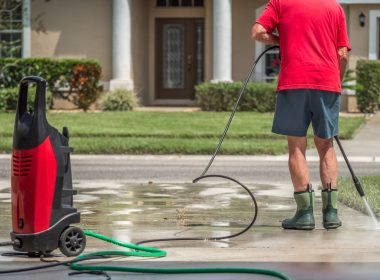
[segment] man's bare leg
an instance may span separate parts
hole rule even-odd
[[[295,192],[300,192],[305,191],[309,182],[309,173],[305,154],[307,146],[307,137],[300,137],[288,136],[288,143],[289,157],[288,164],[291,177]]]
[[[335,150],[333,144],[333,138],[327,139],[320,138],[315,135],[314,140],[318,152],[320,160],[320,176],[322,184],[322,189],[326,189],[329,183],[332,189],[336,189],[338,172],[338,164]]]

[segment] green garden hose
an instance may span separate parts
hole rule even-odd
[[[86,254],[76,257],[70,265],[71,269],[79,271],[115,271],[122,272],[145,273],[168,274],[217,273],[235,273],[256,274],[272,276],[285,280],[292,280],[290,277],[283,273],[272,270],[253,268],[139,268],[122,266],[96,265],[82,264],[85,259],[100,256],[128,256],[151,257],[157,258],[158,257],[166,257],[166,251],[154,248],[137,245],[120,241],[91,231],[86,230],[83,232],[87,235],[125,248],[133,249],[135,251],[102,251]]]

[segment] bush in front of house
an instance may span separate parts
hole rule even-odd
[[[19,88],[0,88],[0,111],[7,111],[16,110],[17,106],[18,98]],[[35,87],[33,87],[28,89],[27,104],[27,105],[28,110],[33,110],[34,106],[35,94],[36,94]],[[48,90],[46,93],[46,109],[49,109],[52,102],[52,93]]]
[[[69,80],[64,80],[64,85],[67,82],[69,89],[68,91],[59,91],[61,97],[70,101],[77,106],[85,111],[87,111],[89,108],[97,99],[101,90],[101,86],[99,84],[101,73],[101,69],[99,65],[95,63],[90,63],[88,64],[82,63],[71,64],[71,72]]]
[[[139,105],[139,99],[135,93],[133,91],[125,89],[118,89],[108,92],[101,98],[100,102],[100,106],[103,111],[131,111]]]
[[[356,94],[357,98],[358,107],[361,112],[368,113],[375,113],[378,109],[378,105],[380,94],[380,61],[376,60],[359,60],[357,64],[356,72],[357,76],[357,81],[360,87]]]
[[[0,58],[0,69],[2,69],[0,76],[0,88],[11,88],[18,87],[19,82],[23,77],[31,75],[35,76],[39,76],[43,78],[47,81],[48,87],[54,94],[58,94],[63,98],[73,103],[77,106],[85,111],[89,108],[91,104],[95,102],[101,89],[99,85],[101,74],[101,67],[98,61],[85,59],[63,59],[41,58]]]
[[[243,86],[243,82],[222,82],[218,83],[204,83],[196,86],[196,104],[201,107],[202,110],[207,111],[231,111],[237,100],[239,94]],[[248,83],[246,91],[243,95],[240,103],[238,107],[238,111],[241,111],[273,112],[275,108],[276,96],[275,92],[277,87],[274,83]]]

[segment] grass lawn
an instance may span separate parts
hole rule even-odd
[[[48,121],[59,130],[64,126],[69,127],[71,137],[70,142],[76,153],[108,153],[115,154],[119,153],[140,154],[208,154],[213,152],[230,115],[230,112],[116,112],[86,113],[58,113],[52,112],[48,114]],[[249,112],[239,112],[235,117],[221,150],[221,154],[278,154],[285,153],[287,149],[285,138],[271,133],[273,114],[264,114]],[[14,113],[0,113],[0,152],[9,152],[11,147],[14,119]],[[365,117],[342,117],[340,121],[341,139],[349,139],[360,125],[365,121]]]
[[[360,197],[355,188],[351,178],[343,178],[338,181],[339,197],[339,201],[348,206],[367,214],[365,206],[362,198]],[[377,217],[380,217],[380,176],[374,176],[372,177],[360,177],[359,179],[361,183],[367,199],[373,211]]]

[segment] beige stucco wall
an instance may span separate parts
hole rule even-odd
[[[265,4],[269,1],[263,0],[258,1],[246,0],[234,0],[232,3],[232,24],[233,28],[232,35],[233,50],[232,57],[232,80],[241,80],[245,78],[252,62],[255,58],[255,44],[250,37],[250,31],[252,26],[255,22],[255,17],[256,9]]]
[[[59,57],[82,58],[97,59],[101,61],[103,71],[102,80],[108,80],[111,78],[112,56],[112,1],[108,0],[61,0],[55,1],[35,0],[31,2],[31,19],[32,23],[31,46],[31,53],[33,57]]]
[[[138,1],[132,1],[132,43],[132,78],[134,81],[135,90],[140,98],[143,104],[148,104],[149,100],[149,75],[148,75],[151,65],[149,62],[149,58],[148,54],[149,46],[151,42],[149,38],[148,14],[149,10],[148,8],[150,0],[140,0]]]
[[[350,5],[348,8],[347,16],[349,20],[348,27],[348,31],[352,48],[350,55],[350,59],[349,66],[352,69],[355,69],[357,60],[363,58],[368,60],[369,38],[369,10],[380,10],[380,5]],[[359,15],[362,11],[366,16],[366,24],[363,28],[359,24]]]
[[[212,79],[213,75],[213,0],[205,0],[205,4],[204,2],[205,8],[205,81],[208,81]]]

